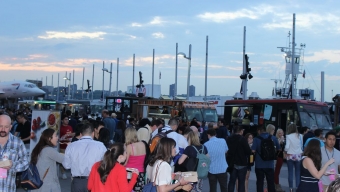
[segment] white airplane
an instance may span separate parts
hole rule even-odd
[[[35,84],[29,82],[23,81],[9,81],[7,82],[0,82],[0,99],[12,98],[29,97],[33,96],[37,96],[45,94],[45,92],[37,87]]]

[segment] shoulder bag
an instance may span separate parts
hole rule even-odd
[[[157,176],[159,168],[159,167],[163,161],[160,163],[159,163],[156,169],[156,172],[154,176],[154,180],[149,183],[145,185],[144,184],[143,191],[144,192],[157,192],[157,185],[156,187],[155,183]]]
[[[25,189],[26,190],[31,190],[38,189],[43,185],[43,181],[47,174],[49,170],[49,168],[46,170],[42,179],[41,181],[40,176],[37,168],[35,164],[31,163],[30,163],[28,168],[23,173],[22,171],[21,182],[21,187]]]

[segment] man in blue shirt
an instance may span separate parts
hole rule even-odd
[[[226,142],[224,139],[216,137],[216,130],[212,128],[209,128],[206,132],[208,136],[209,140],[204,144],[207,147],[209,156],[211,160],[211,162],[208,175],[210,190],[210,192],[216,192],[217,188],[217,181],[219,182],[221,191],[226,192],[227,192],[227,189],[228,175],[226,171],[228,167],[225,156],[228,150],[228,147]]]
[[[266,129],[265,131],[264,126],[258,126],[259,136],[254,138],[252,148],[251,146],[252,151],[257,153],[257,155],[255,155],[255,171],[257,180],[256,182],[257,188],[257,192],[263,192],[264,177],[266,177],[268,189],[268,192],[275,192],[274,175],[274,160],[264,161],[259,154],[260,154],[261,150],[261,140],[257,137],[262,137],[263,139],[268,138],[270,134],[269,135],[268,130],[272,130],[273,126],[275,130],[274,125],[270,124],[269,124]],[[276,137],[271,135],[272,136],[270,136],[273,141],[276,148],[276,149],[280,149],[280,146],[278,141]]]
[[[321,129],[317,129],[314,131],[315,137],[309,138],[307,139],[304,145],[304,149],[306,147],[311,139],[316,139],[320,141],[320,147],[324,147],[324,142],[322,138],[323,136],[323,130]]]
[[[108,110],[104,109],[102,112],[103,121],[105,125],[105,129],[106,127],[110,132],[110,140],[113,140],[113,137],[115,133],[116,127],[116,123],[114,119],[110,117],[109,112]]]

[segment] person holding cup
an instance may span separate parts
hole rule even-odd
[[[336,133],[332,131],[329,131],[325,136],[325,146],[321,148],[322,165],[324,166],[329,160],[329,159],[333,158],[335,159],[334,163],[327,167],[326,173],[327,174],[322,176],[321,179],[323,186],[323,190],[325,191],[326,189],[332,181],[334,181],[338,174],[338,168],[340,164],[340,151],[339,151],[335,148],[334,147],[336,139]]]
[[[126,150],[124,144],[120,143],[115,143],[108,148],[104,155],[103,160],[98,162],[93,165],[88,179],[88,183],[87,187],[89,191],[94,192],[110,191],[131,192],[135,184],[136,184],[139,173],[138,169],[130,169],[132,176],[129,183],[127,179],[128,178],[128,174],[126,169],[123,165],[126,160],[126,155],[127,157]]]
[[[330,158],[322,167],[321,164],[321,152],[320,141],[316,139],[311,139],[304,150],[303,157],[301,161],[301,169],[300,182],[296,192],[319,192],[319,180],[325,173],[327,176],[326,169],[335,162],[335,159],[331,157]]]

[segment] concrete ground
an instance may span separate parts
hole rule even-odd
[[[286,164],[284,162],[280,175],[280,183],[283,189],[287,192],[289,191],[288,182],[288,172]],[[70,192],[71,186],[70,173],[68,170],[67,173],[68,179],[64,180],[60,178],[59,181],[60,181],[61,189],[62,192]],[[254,169],[254,167],[252,167],[252,170],[250,175],[248,192],[255,192],[256,190],[256,177]],[[204,182],[203,187],[203,191],[205,192],[209,192],[209,183],[207,179]],[[25,191],[21,188],[17,189],[17,192],[23,192]],[[219,190],[219,185],[218,188]]]

